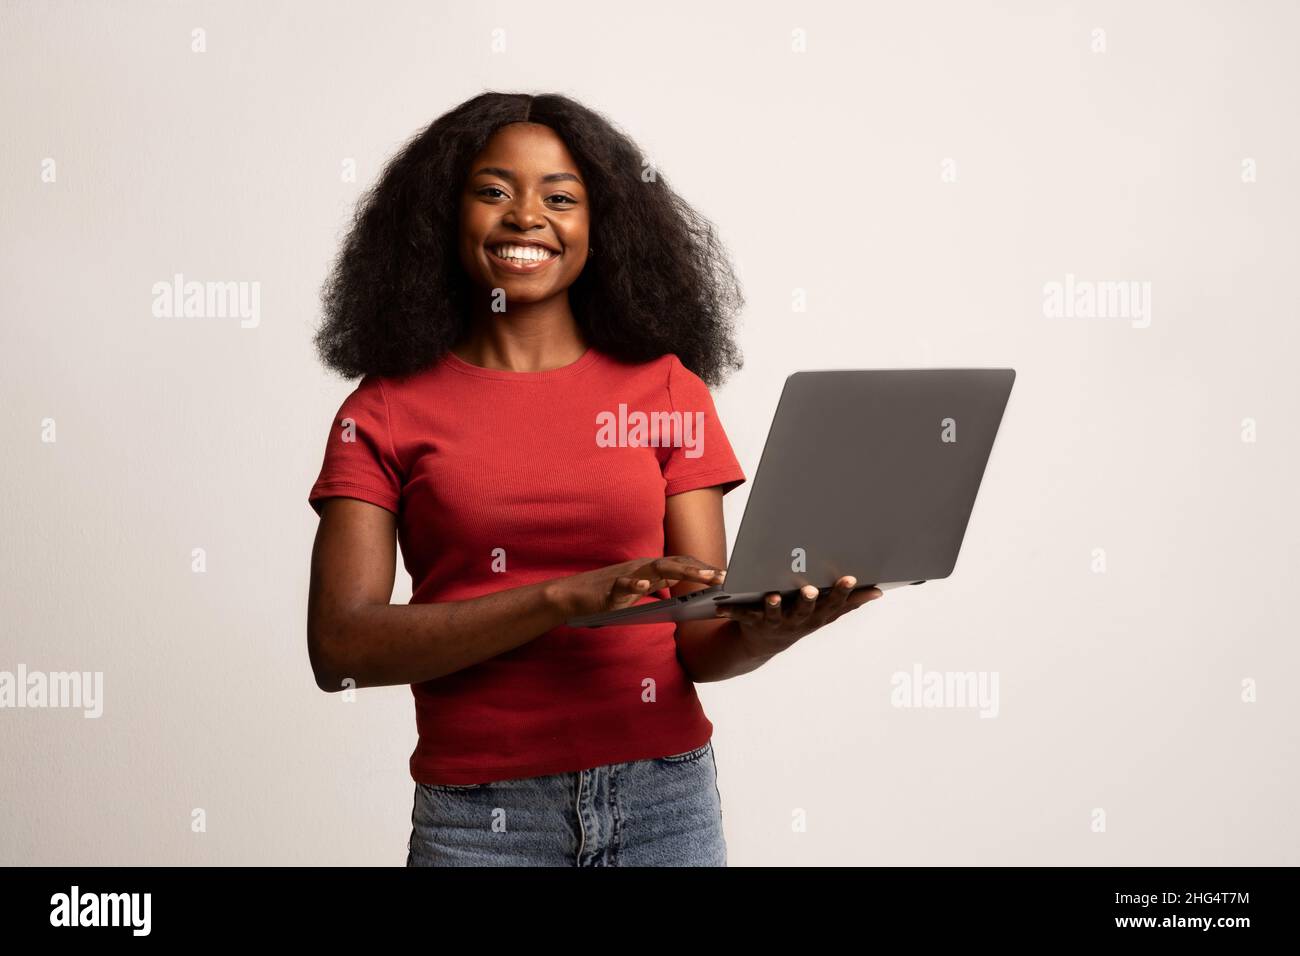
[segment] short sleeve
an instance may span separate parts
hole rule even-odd
[[[736,457],[717,414],[712,397],[704,381],[683,365],[676,355],[670,354],[668,389],[673,411],[683,415],[683,436],[690,436],[692,440],[674,444],[663,463],[663,475],[666,481],[665,495],[669,496],[691,490],[720,485],[724,495],[745,481],[746,477]]]
[[[317,480],[309,492],[308,502],[319,515],[324,500],[331,497],[348,497],[366,501],[397,513],[403,484],[402,474],[392,439],[389,409],[383,386],[377,378],[366,376],[343,402],[334,418],[326,444],[322,467]]]

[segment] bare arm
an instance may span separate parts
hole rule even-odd
[[[714,619],[679,622],[676,631],[678,656],[692,680],[699,683],[723,680],[755,670],[769,660],[774,654],[756,654],[747,649],[736,620]],[[725,567],[726,547],[721,488],[714,486],[669,496],[666,500],[665,525],[665,551],[669,554],[692,555],[715,567]],[[684,581],[672,586],[671,593],[676,597],[708,585]]]
[[[799,640],[882,595],[878,587],[858,587],[855,577],[842,575],[828,592],[820,595],[817,588],[806,584],[797,596],[782,601],[780,593],[769,592],[760,606],[722,606],[718,611],[720,618],[680,622],[676,633],[679,658],[695,683],[722,680],[755,670]],[[700,561],[721,567],[726,557],[721,488],[711,487],[668,497],[665,518],[665,548],[677,554],[696,555]],[[698,589],[701,585],[683,581],[671,588],[675,596]]]
[[[351,678],[357,687],[418,683],[449,674],[523,645],[566,620],[565,611],[552,595],[549,581],[501,591],[472,600],[426,604],[390,605],[396,567],[396,516],[385,509],[353,498],[333,498],[325,500],[312,554],[307,624],[309,655],[319,688],[326,691],[341,691],[343,680]]]
[[[312,554],[307,623],[309,656],[318,687],[326,691],[340,691],[348,678],[358,687],[419,683],[445,676],[519,647],[576,616],[629,606],[670,580],[708,581],[707,575],[673,558],[640,559],[464,600],[426,604],[390,605],[396,567],[396,516],[382,507],[355,499],[338,497],[325,499]]]

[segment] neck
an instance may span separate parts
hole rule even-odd
[[[467,331],[451,349],[457,356],[472,364],[486,368],[522,372],[543,371],[571,364],[585,353],[587,344],[570,309],[567,294],[541,302],[512,305],[507,313],[495,313],[486,308],[476,312]]]

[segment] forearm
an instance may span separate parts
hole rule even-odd
[[[317,642],[313,662],[319,687],[330,692],[342,689],[344,680],[351,680],[351,687],[381,686],[419,683],[447,675],[520,647],[564,622],[569,615],[554,587],[554,581],[544,581],[461,601],[419,604],[363,604],[337,611]]]
[[[708,620],[681,622],[677,628],[677,654],[689,676],[696,684],[725,680],[757,669],[773,657],[775,653],[760,653],[749,647],[744,640],[738,622],[713,618]]]

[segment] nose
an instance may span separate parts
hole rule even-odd
[[[519,200],[512,204],[503,217],[503,221],[508,224],[514,225],[523,230],[545,226],[544,208],[540,205],[540,197],[534,200],[533,193],[527,192]]]
[[[535,214],[526,213],[522,214],[515,214],[505,217],[504,222],[509,226],[521,232],[545,228],[545,223],[541,216]]]

